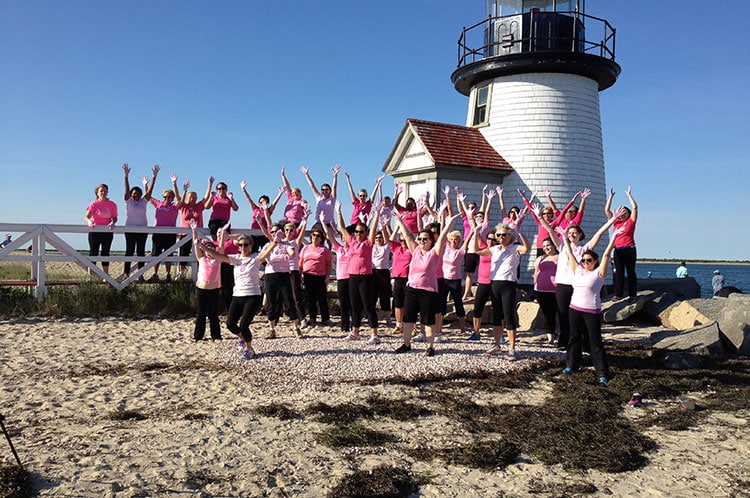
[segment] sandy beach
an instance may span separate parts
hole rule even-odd
[[[400,339],[386,335],[381,345],[343,341],[337,328],[307,329],[306,339],[296,339],[288,325],[277,340],[264,339],[264,326],[256,320],[254,345],[259,356],[251,361],[242,360],[234,339],[215,342],[192,342],[192,320],[124,320],[112,319],[18,319],[0,322],[0,370],[3,380],[1,408],[14,444],[40,496],[114,497],[177,496],[325,496],[354,471],[368,471],[383,465],[399,467],[412,474],[428,477],[414,496],[556,496],[564,486],[584,482],[594,494],[621,496],[746,496],[749,479],[747,410],[710,414],[705,421],[686,431],[649,430],[647,435],[657,442],[645,466],[632,472],[570,471],[559,465],[544,465],[528,454],[503,469],[485,470],[434,460],[415,459],[410,449],[439,444],[459,443],[472,437],[461,424],[436,412],[404,421],[376,415],[361,424],[394,435],[393,442],[372,446],[333,448],[321,443],[319,435],[329,427],[314,416],[300,415],[288,420],[258,413],[259,406],[280,403],[303,415],[315,403],[334,405],[361,402],[373,396],[407,404],[421,401],[430,384],[404,385],[388,380],[416,375],[448,376],[453,373],[483,371],[495,376],[511,376],[541,358],[560,359],[561,353],[543,343],[542,338],[525,334],[519,347],[521,360],[514,363],[481,354],[490,342],[470,343],[455,331],[446,335],[434,359],[423,356],[424,345],[416,344],[410,355],[392,355]],[[463,392],[476,403],[498,405],[541,404],[551,391],[550,380],[541,378],[529,388],[507,390],[501,393]],[[654,412],[675,409],[674,401],[647,401],[643,409],[624,408],[627,417],[638,418]],[[608,336],[615,341],[643,338],[643,330],[616,328]],[[0,444],[0,463],[11,466],[13,457],[5,441]]]

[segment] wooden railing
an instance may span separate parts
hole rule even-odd
[[[111,232],[117,236],[125,233],[190,234],[190,229],[174,227],[136,227],[116,226],[111,229],[104,227],[90,228],[82,225],[30,224],[0,223],[0,234],[9,233],[20,234],[8,245],[0,250],[0,262],[10,261],[31,262],[31,281],[24,283],[32,287],[37,298],[45,298],[47,289],[46,267],[49,262],[73,262],[114,287],[122,289],[136,281],[157,264],[166,262],[177,263],[195,262],[195,256],[179,257],[177,252],[183,244],[192,244],[192,237],[177,238],[176,242],[159,256],[146,256],[142,257],[117,255],[103,256],[89,256],[88,251],[82,252],[73,248],[61,235],[66,234],[87,234],[93,232]],[[112,262],[133,262],[133,272],[125,279],[120,282],[113,276],[104,272],[96,263],[101,261]],[[241,233],[251,235],[262,235],[260,230],[233,230],[233,233]],[[198,231],[204,236],[208,236],[208,228],[203,228]],[[30,249],[22,255],[15,251]],[[146,264],[142,268],[138,268],[139,261]],[[197,272],[191,272],[195,280]]]

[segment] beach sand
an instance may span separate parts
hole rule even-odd
[[[401,341],[395,336],[384,336],[382,345],[343,341],[337,328],[306,329],[307,339],[295,339],[288,323],[280,327],[280,339],[265,340],[264,317],[257,317],[254,328],[257,359],[242,361],[234,339],[223,329],[224,342],[192,342],[192,320],[52,319],[17,319],[0,322],[0,371],[3,381],[0,409],[16,448],[40,495],[85,497],[208,496],[325,496],[350,473],[389,464],[430,479],[419,487],[419,497],[554,496],[560,493],[542,491],[581,482],[595,485],[597,495],[632,496],[748,496],[746,485],[750,482],[748,412],[711,413],[706,420],[688,431],[672,432],[655,428],[646,434],[658,443],[646,466],[633,472],[567,471],[560,465],[543,465],[528,454],[502,470],[483,470],[437,461],[414,460],[405,449],[464,441],[472,437],[454,420],[433,414],[402,422],[380,416],[363,421],[363,425],[396,435],[397,441],[380,446],[334,449],[320,443],[316,435],[329,427],[312,417],[302,416],[289,420],[257,414],[258,406],[281,402],[302,414],[312,403],[340,404],[365,400],[374,394],[387,399],[417,402],[428,387],[388,383],[389,378],[422,374],[444,375],[478,369],[508,376],[539,358],[561,358],[561,353],[542,343],[541,337],[524,335],[518,348],[522,359],[514,363],[480,354],[490,345],[489,339],[471,344],[455,331],[438,344],[435,358],[423,356],[424,345],[415,343],[413,352],[401,356],[390,353]],[[511,404],[540,404],[551,391],[549,382],[541,379],[533,387],[497,393],[468,393],[476,403]],[[638,418],[654,410],[676,409],[667,402],[652,401],[641,409],[626,409],[628,417]],[[608,340],[630,340],[644,337],[643,329],[614,328]],[[9,465],[14,461],[5,441],[0,443],[0,464]]]

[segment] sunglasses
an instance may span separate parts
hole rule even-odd
[[[506,233],[495,233],[496,237],[504,237],[510,234]]]
[[[284,232],[292,232],[295,230],[290,228],[286,228],[285,227]]]
[[[315,238],[319,237],[323,237],[323,235],[319,233],[313,233],[312,232],[311,237],[315,237]]]
[[[423,237],[422,237],[415,239],[419,242],[423,242],[430,241],[431,239]]]
[[[362,234],[367,232],[364,230],[355,230],[354,232],[358,234]]]
[[[593,258],[582,258],[581,262],[582,261],[584,263],[591,263],[595,261]]]
[[[225,190],[228,188],[226,187],[217,187],[217,190]]]
[[[237,243],[238,247],[249,247],[253,244],[247,243]]]

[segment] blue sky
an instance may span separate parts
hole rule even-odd
[[[280,166],[285,163],[291,181],[309,195],[298,167],[307,164],[318,183],[330,180],[330,168],[337,162],[350,172],[356,187],[372,187],[407,117],[464,124],[468,101],[454,90],[449,78],[456,64],[456,42],[462,28],[483,19],[484,1],[286,1],[48,1],[0,0],[0,190],[3,200],[0,222],[80,223],[96,183],[109,183],[111,197],[122,205],[122,162],[130,163],[135,182],[157,162],[164,168],[157,188],[165,188],[172,171],[202,192],[209,174],[227,182],[238,195],[240,180],[247,179],[252,196],[277,193]],[[750,2],[725,0],[712,9],[698,2],[588,2],[586,13],[608,19],[617,30],[617,60],[624,70],[618,82],[601,95],[607,181],[619,194],[616,200],[624,203],[624,190],[630,183],[641,211],[636,237],[640,257],[721,259],[749,259],[750,231],[741,226],[750,181],[749,162],[742,149],[750,134],[748,97],[750,70],[744,42]],[[249,226],[249,207],[239,198],[241,208],[234,219],[236,226]]]

